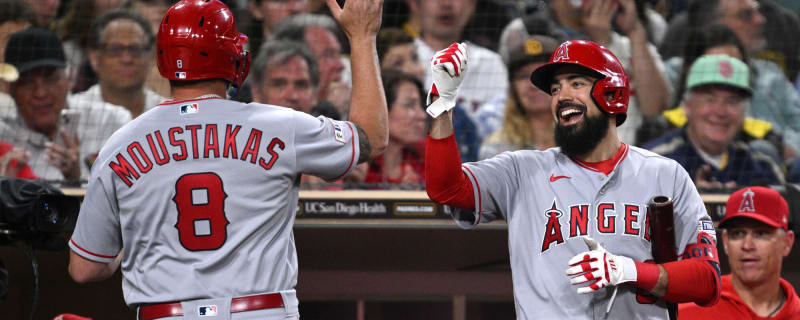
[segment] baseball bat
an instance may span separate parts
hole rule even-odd
[[[648,219],[650,222],[651,246],[651,251],[655,264],[661,264],[677,260],[675,234],[673,200],[666,196],[654,196],[648,203]],[[670,320],[677,320],[677,304],[668,302],[666,303]]]

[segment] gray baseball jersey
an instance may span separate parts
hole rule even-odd
[[[298,199],[299,173],[308,173],[330,180],[338,179],[352,172],[359,155],[358,138],[354,124],[306,114],[282,107],[252,103],[246,104],[217,98],[167,102],[133,120],[114,134],[103,148],[93,166],[86,194],[70,244],[72,250],[90,260],[107,263],[122,251],[123,292],[127,305],[238,296],[294,289],[298,267],[292,230]]]
[[[580,236],[589,235],[595,239],[611,253],[626,256],[639,261],[652,260],[650,239],[646,217],[647,201],[657,195],[668,196],[674,200],[677,253],[681,253],[688,244],[696,242],[699,230],[714,233],[701,198],[685,170],[676,162],[645,150],[622,145],[627,149],[608,176],[569,158],[557,148],[540,151],[528,150],[504,153],[484,161],[464,164],[462,168],[473,184],[476,207],[475,212],[455,210],[454,217],[460,226],[467,228],[495,218],[505,218],[508,224],[510,257],[517,319],[602,319],[613,288],[590,294],[578,294],[565,274],[569,259],[575,255],[589,250]],[[622,285],[620,288],[608,319],[666,319],[667,312],[663,305],[654,304],[652,300],[638,294],[635,287]]]

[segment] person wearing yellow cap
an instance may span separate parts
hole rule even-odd
[[[788,228],[788,204],[778,192],[772,189],[754,186],[743,188],[733,193],[729,198],[726,205],[726,214],[719,224],[722,231],[722,241],[731,269],[731,274],[722,276],[722,290],[720,302],[711,307],[702,307],[692,304],[680,304],[679,309],[680,319],[708,319],[712,317],[719,319],[796,319],[800,313],[800,301],[791,284],[780,277],[783,258],[789,255],[794,241],[794,232]]]

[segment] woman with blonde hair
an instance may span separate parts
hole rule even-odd
[[[554,121],[550,108],[550,96],[532,85],[529,79],[534,69],[547,63],[551,54],[559,44],[554,38],[538,34],[530,35],[521,27],[510,25],[504,34],[500,52],[509,70],[510,84],[508,98],[505,102],[503,120],[501,127],[487,137],[481,146],[479,153],[479,159],[487,159],[503,152],[524,149],[546,149],[555,146],[554,131]]]

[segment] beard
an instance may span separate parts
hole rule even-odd
[[[566,154],[573,157],[584,155],[588,153],[595,148],[606,135],[609,127],[609,120],[611,116],[605,112],[601,112],[599,116],[593,117],[588,116],[588,113],[585,111],[583,121],[569,126],[563,126],[559,120],[554,127],[556,145]],[[586,106],[566,103],[563,105],[559,105],[558,111],[563,107],[572,106],[578,107],[586,111]]]

